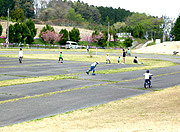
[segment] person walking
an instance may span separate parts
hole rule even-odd
[[[125,60],[126,54],[125,49],[123,49],[123,63],[121,64],[125,64]]]
[[[59,55],[59,59],[58,64],[59,62],[63,63],[63,56],[61,51]]]
[[[20,48],[19,55],[19,63],[22,63],[23,53],[22,48]]]

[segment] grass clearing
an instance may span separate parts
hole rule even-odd
[[[170,88],[159,91],[152,92],[147,94],[141,95],[118,101],[116,101],[101,105],[93,107],[75,111],[46,118],[40,119],[34,121],[26,122],[9,126],[3,127],[0,128],[0,132],[9,132],[7,131],[16,132],[32,132],[61,131],[72,131],[85,132],[83,131],[89,132],[96,131],[109,132],[109,131],[113,132],[121,131],[140,132],[149,131],[154,132],[169,131],[167,132],[174,131],[179,131],[180,129],[179,122],[180,124],[180,109],[179,104],[180,106],[179,100],[180,90],[180,86]]]

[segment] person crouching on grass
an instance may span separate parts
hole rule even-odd
[[[19,55],[19,63],[22,63],[23,53],[22,48],[20,48]]]
[[[85,73],[87,73],[88,76],[89,74],[90,73],[88,72],[93,71],[92,75],[97,75],[95,73],[95,69],[96,67],[99,63],[99,61],[94,62],[93,64],[91,64],[90,70],[89,70]]]
[[[138,60],[136,55],[133,61],[133,63],[134,63],[138,64]]]

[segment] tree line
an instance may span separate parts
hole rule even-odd
[[[51,0],[47,1],[41,0],[0,0],[0,8],[1,6],[0,15],[1,18],[7,16],[7,9],[10,8],[10,16],[14,21],[19,22],[24,22],[25,24],[26,19],[30,18],[46,22],[50,22],[56,25],[63,25],[81,27],[89,29],[95,30],[106,33],[107,32],[108,22],[110,26],[109,28],[110,40],[112,36],[114,40],[117,38],[116,33],[119,32],[124,32],[131,33],[134,37],[139,38],[144,38],[149,39],[154,38],[154,39],[158,38],[162,38],[163,30],[164,19],[162,16],[161,18],[154,16],[147,15],[144,13],[135,13],[128,10],[122,9],[119,7],[118,9],[110,7],[101,7],[103,6],[98,7],[90,5],[79,0],[78,1],[56,0]]]
[[[9,42],[12,43],[23,43],[32,44],[34,41],[34,37],[36,36],[37,30],[35,27],[35,25],[32,19],[31,18],[26,21],[22,23],[18,23],[18,22],[14,24],[15,25],[10,24],[9,29]]]
[[[34,11],[34,0],[0,0],[0,17],[6,17],[8,13],[7,12],[9,7],[10,13],[10,17],[15,20],[18,21],[18,20],[23,21],[26,19],[24,18],[33,18],[35,16]]]

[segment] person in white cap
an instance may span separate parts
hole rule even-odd
[[[92,75],[96,75],[95,72],[95,68],[99,63],[99,61],[97,61],[92,64],[91,65],[90,70],[89,70],[86,72],[89,76],[89,72],[92,71],[93,71]]]

